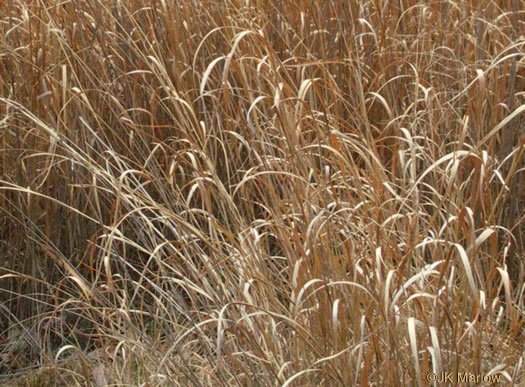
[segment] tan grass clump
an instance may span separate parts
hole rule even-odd
[[[525,121],[523,8],[518,1],[334,1],[100,1],[10,1],[0,5],[0,97],[1,315],[2,370],[9,385],[29,367],[38,367],[36,385],[46,385],[49,375],[66,385],[426,385],[430,371],[499,377],[502,384],[523,384],[525,243],[524,180]]]

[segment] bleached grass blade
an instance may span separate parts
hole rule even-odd
[[[475,300],[477,305],[479,305],[479,291],[475,283],[474,279],[467,254],[464,248],[460,244],[454,243],[453,245],[455,246],[459,254],[460,260],[462,264],[466,274],[470,288]]]
[[[443,364],[441,356],[441,350],[439,342],[439,340],[436,328],[430,325],[429,330],[430,332],[433,351],[433,370],[436,374],[440,375],[443,370]]]
[[[507,125],[508,123],[521,114],[525,111],[525,103],[517,108],[510,114],[493,128],[477,145],[480,146],[484,144],[491,138],[501,129]]]
[[[415,368],[418,381],[417,382],[418,386],[422,387],[421,375],[417,345],[416,331],[415,324],[415,319],[412,317],[408,317],[408,328],[410,341],[410,345]]]

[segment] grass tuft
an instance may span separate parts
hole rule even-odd
[[[524,384],[525,267],[524,156],[525,66],[522,12],[518,1],[305,1],[38,1],[12,0],[0,5],[0,372],[5,385],[225,385],[426,385],[429,372],[493,376],[506,385]]]

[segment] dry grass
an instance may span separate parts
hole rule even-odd
[[[160,0],[142,1],[11,0],[0,4],[0,141],[1,361],[6,385],[22,374],[23,385],[286,385],[426,385],[425,375],[432,371],[497,375],[505,385],[524,383],[525,172],[525,70],[523,0],[423,1]]]

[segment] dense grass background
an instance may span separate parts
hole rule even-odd
[[[0,3],[0,317],[0,370],[6,384],[45,385],[296,385],[426,385],[425,375],[432,371],[497,375],[505,385],[524,383],[525,169],[525,109],[524,0],[439,1],[194,0],[106,1],[11,1]]]

